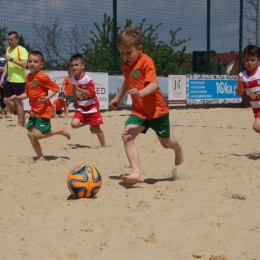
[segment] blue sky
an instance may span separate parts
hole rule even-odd
[[[36,23],[39,25],[43,23],[52,25],[57,18],[63,30],[70,30],[75,24],[86,27],[89,29],[93,28],[93,23],[96,22],[101,25],[103,18],[103,13],[113,16],[113,1],[103,0],[44,0],[0,0],[1,18],[1,26],[7,26],[9,31],[15,30],[22,34],[29,41],[33,39],[35,33],[32,29],[32,24]],[[132,19],[134,25],[139,25],[143,18],[146,18],[146,26],[152,24],[156,25],[162,22],[162,26],[158,30],[159,38],[165,42],[169,41],[169,30],[174,30],[181,28],[177,35],[177,39],[186,39],[191,38],[191,41],[186,44],[188,52],[206,50],[207,42],[207,0],[153,0],[139,1],[135,0],[127,1],[118,1],[118,5],[117,9],[118,13],[118,25],[123,26],[126,18]],[[239,0],[211,0],[211,49],[220,52],[238,51],[239,31]],[[250,6],[244,3],[244,8],[247,15],[252,11]],[[243,40],[243,48],[247,44],[247,40]],[[248,24],[254,26],[244,19],[244,25]],[[244,30],[244,37],[248,33]]]

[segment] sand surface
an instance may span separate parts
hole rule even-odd
[[[65,125],[72,137],[70,141],[59,135],[40,141],[47,161],[37,161],[25,128],[16,128],[17,117],[0,121],[1,138],[0,179],[0,259],[39,259],[53,259],[134,260],[138,259],[147,260],[184,260],[188,259],[247,260],[260,259],[260,136],[252,130],[253,116],[251,108],[217,108],[213,109],[171,109],[170,114],[172,135],[181,141],[185,156],[183,164],[177,167],[177,175],[172,174],[174,167],[174,153],[161,147],[153,131],[149,130],[147,134],[138,136],[136,142],[146,183],[134,185],[126,185],[119,178],[121,174],[129,173],[130,169],[121,138],[124,123],[130,111],[126,110],[102,112],[104,123],[102,128],[106,136],[107,148],[99,148],[98,138],[90,132],[88,126],[78,129],[71,129],[69,119],[52,119],[52,129]],[[82,163],[94,164],[104,178],[102,188],[94,199],[73,199],[67,186],[67,176],[70,169]]]

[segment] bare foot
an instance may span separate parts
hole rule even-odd
[[[38,157],[37,161],[45,161],[45,159],[42,155],[42,157]]]
[[[62,127],[61,130],[61,135],[65,136],[65,138],[66,136],[69,141],[71,139],[71,135],[66,131],[65,127]]]
[[[142,176],[142,175],[133,173],[134,174],[127,175],[123,175],[121,178],[123,182],[131,184],[139,183],[143,183],[144,181],[143,177]]]
[[[182,149],[182,147],[180,144],[180,149],[178,153],[175,153],[175,164],[176,166],[180,165],[183,161],[184,157]]]
[[[19,124],[17,124],[16,127],[19,128],[24,128],[24,126]]]

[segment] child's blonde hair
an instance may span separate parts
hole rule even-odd
[[[128,27],[123,30],[123,32],[122,30],[118,36],[116,44],[117,44],[117,47],[122,46],[129,47],[133,46],[137,48],[138,46],[142,45],[141,35],[137,27]]]

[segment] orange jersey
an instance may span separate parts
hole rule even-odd
[[[67,96],[73,96],[73,85],[71,84],[70,77],[68,76],[64,79],[63,84],[65,87],[64,89]]]
[[[136,89],[140,90],[144,89],[149,83],[154,82],[158,83],[156,73],[155,66],[153,61],[148,55],[141,53],[139,58],[133,65],[129,65],[125,63],[121,66],[124,76],[126,82],[129,87],[138,88]],[[138,98],[131,94],[132,102],[132,113],[137,116],[141,118],[149,120],[160,117],[168,113],[169,109],[163,98],[163,97],[159,87],[155,92],[142,98]]]
[[[58,112],[62,111],[63,107],[66,111],[68,108],[68,106],[65,100],[61,101],[58,97],[53,103],[53,107],[56,107],[56,112]]]
[[[34,76],[30,73],[27,75],[26,80],[25,92],[26,92],[29,99],[29,103],[31,107],[31,109],[29,112],[31,115],[40,117],[50,119],[52,118],[52,114],[53,108],[51,103],[50,100],[46,101],[45,103],[41,103],[38,101],[40,97],[44,96],[48,96],[48,91],[51,90],[56,91],[54,92],[59,92],[60,89],[58,85],[52,81],[51,80],[49,76],[45,74],[41,71],[40,71]]]

